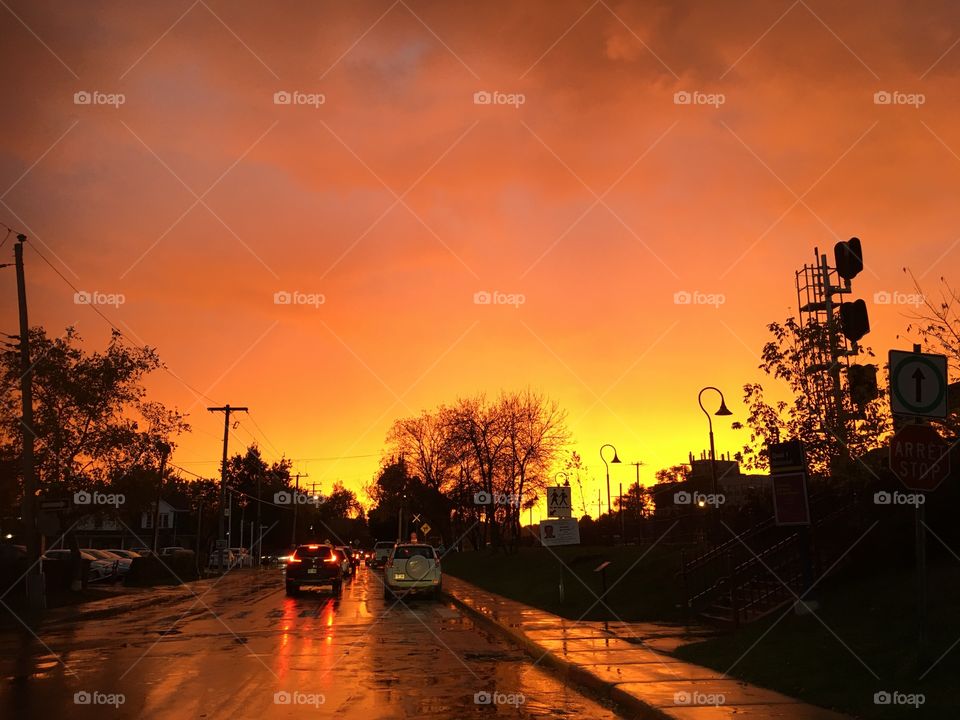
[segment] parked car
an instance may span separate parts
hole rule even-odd
[[[381,567],[385,565],[390,553],[395,545],[395,541],[380,541],[375,544],[374,551],[372,562],[373,567]]]
[[[81,550],[80,554],[81,560],[88,562],[87,582],[96,582],[109,580],[116,577],[116,568],[113,562],[97,558]],[[42,560],[50,560],[67,563],[71,560],[71,549],[53,549],[48,551],[42,556]]]
[[[141,556],[141,554],[132,550],[108,548],[106,551],[124,558],[130,559],[131,561]]]
[[[129,571],[132,564],[132,560],[127,558],[123,558],[109,551],[89,548],[82,548],[81,551],[99,559],[114,563],[115,570],[120,576],[124,575]]]
[[[285,568],[285,586],[287,595],[295,595],[303,585],[330,585],[333,593],[338,596],[342,591],[344,557],[336,552],[331,545],[319,544],[299,545],[287,562]]]
[[[154,554],[150,548],[144,547],[135,547],[130,550],[134,552],[143,557],[146,557]]]
[[[169,547],[165,547],[160,550],[159,555],[164,556],[174,555],[186,553],[192,553],[193,551],[183,547],[179,546],[171,546]]]
[[[435,597],[439,596],[442,586],[442,579],[440,559],[432,545],[418,543],[399,543],[392,550],[385,564],[384,577],[384,599],[391,600],[398,596],[402,597],[410,593],[426,593]]]

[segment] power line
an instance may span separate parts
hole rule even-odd
[[[278,450],[277,448],[270,440],[252,415],[253,414],[248,413],[247,416],[251,421],[263,437],[266,442],[274,451],[278,456],[283,457],[283,453]]]
[[[147,349],[132,339],[125,333],[106,315],[95,305],[91,303],[82,303],[97,314],[114,330],[122,337],[135,347],[141,350]],[[211,402],[217,402],[205,394],[198,390],[188,383],[164,364],[160,363],[160,368],[171,376],[196,395],[205,399]],[[31,244],[31,248],[54,272],[59,277],[77,294],[82,292],[46,258],[36,247]]]

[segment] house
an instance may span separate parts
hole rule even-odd
[[[146,530],[153,530],[154,526],[154,518],[156,514],[158,525],[161,530],[172,529],[176,527],[176,513],[187,512],[176,508],[161,498],[159,509],[159,514],[156,513],[156,504],[152,503],[148,509],[141,513],[141,519],[140,528]]]

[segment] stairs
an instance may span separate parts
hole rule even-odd
[[[771,517],[739,535],[683,560],[679,576],[683,588],[684,606],[689,616],[695,614],[710,623],[734,627],[759,620],[795,601],[803,592],[805,567],[809,569],[811,582],[818,578],[820,569],[842,554],[856,536],[857,528],[855,505],[838,503],[832,496],[811,498],[812,528],[777,527]]]

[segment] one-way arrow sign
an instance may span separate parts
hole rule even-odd
[[[889,356],[890,398],[892,414],[909,415],[934,418],[942,418],[947,416],[947,361],[944,355],[891,350]]]

